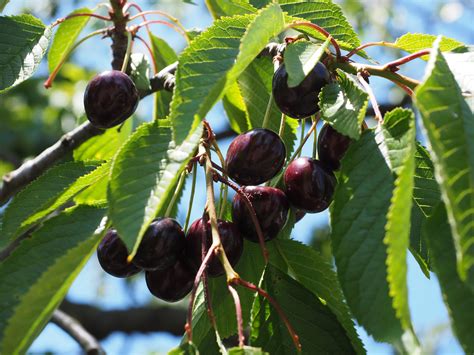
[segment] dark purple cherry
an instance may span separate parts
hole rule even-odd
[[[282,168],[286,157],[286,149],[284,144],[279,135],[269,129],[257,128],[241,134],[232,141],[227,152],[226,161],[226,167],[228,175],[235,181],[242,185],[258,185],[273,178]]]
[[[176,302],[182,299],[191,292],[194,282],[195,274],[187,264],[179,258],[176,263],[167,269],[163,270],[146,271],[145,277],[147,286],[151,293],[158,298],[168,302]]]
[[[205,231],[203,219],[201,218],[193,222],[188,231],[186,237],[186,251],[187,261],[196,272],[200,267],[202,259],[202,240],[205,235],[205,254],[207,252],[212,243],[211,223],[208,221],[206,230]],[[222,220],[218,220],[218,230],[224,250],[232,266],[236,265],[242,254],[243,250],[243,240],[234,223]],[[207,269],[209,276],[216,277],[224,274],[224,270],[217,256],[212,255]]]
[[[333,170],[338,170],[340,167],[340,161],[344,156],[348,149],[352,140],[348,137],[342,134],[337,131],[331,126],[329,124],[325,124],[321,130],[319,134],[318,141],[318,156],[319,160],[325,164]]]
[[[306,214],[306,212],[299,209],[297,209],[295,213],[295,223],[299,222]]]
[[[99,262],[104,271],[116,277],[124,278],[138,273],[141,270],[133,263],[128,263],[127,261],[128,251],[124,243],[118,235],[116,229],[109,229],[100,243],[97,249],[97,254]]]
[[[284,180],[286,188],[285,192],[291,204],[301,210],[311,213],[320,212],[326,209],[331,202],[336,183],[336,179],[333,173],[324,166],[320,161],[305,157],[301,157],[290,163],[286,169],[284,175]]]
[[[132,115],[135,111],[139,101],[139,95],[135,85],[128,75],[116,70],[104,72],[94,77],[87,85],[84,95],[84,105],[87,117],[94,126],[100,128],[109,128],[120,124]]]
[[[319,109],[319,100],[318,96],[322,88],[331,81],[329,73],[326,67],[319,61],[312,70],[298,86],[290,88],[287,83],[288,75],[284,64],[281,65],[274,74],[273,78],[272,87],[273,96],[276,104],[281,111],[287,116],[295,118],[304,118],[315,114]]]
[[[247,195],[255,210],[256,215],[261,227],[265,240],[267,241],[275,238],[286,223],[289,207],[289,202],[284,192],[275,188],[263,186],[246,186],[241,190]],[[243,197],[239,194],[236,194],[233,199],[232,212],[233,220],[243,237],[254,242],[259,242],[258,236],[249,211]]]
[[[172,266],[178,259],[183,252],[185,247],[185,236],[183,231],[178,222],[171,218],[159,218],[151,223],[144,235],[134,259],[134,263],[141,268],[148,270],[154,270],[158,269],[163,270]]]

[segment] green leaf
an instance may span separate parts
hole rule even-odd
[[[270,354],[266,352],[261,349],[262,348],[258,348],[247,346],[242,347],[244,348],[236,347],[232,348],[228,350],[228,354],[231,355],[266,355]]]
[[[432,48],[437,36],[433,35],[416,33],[408,33],[396,39],[394,45],[398,48],[411,53],[417,52],[424,49],[428,49]],[[451,51],[455,49],[461,48],[466,46],[464,44],[456,40],[443,36],[441,36],[441,41],[439,45],[439,49],[444,52],[445,51]],[[426,55],[426,60],[428,57]]]
[[[287,46],[285,53],[285,67],[288,74],[287,82],[289,87],[297,87],[313,69],[319,61],[330,43],[328,38],[322,45],[313,43],[309,41],[303,41],[301,40]]]
[[[73,154],[75,161],[99,161],[111,159],[116,154],[118,150],[125,142],[131,134],[133,125],[133,119],[129,118],[121,126],[108,129],[102,134],[91,138],[74,150]]]
[[[236,132],[240,134],[247,131],[249,126],[249,119],[247,109],[239,87],[237,83],[233,83],[235,84],[230,85],[225,94],[223,98],[223,106],[226,112],[231,128]]]
[[[247,112],[249,117],[249,129],[262,127],[263,121],[268,103],[270,99],[271,95],[273,72],[273,65],[268,58],[259,58],[249,65],[239,78],[238,82],[244,102],[247,108]],[[283,138],[287,151],[287,157],[290,157],[297,139],[296,131],[298,126],[298,120],[290,118],[286,118]],[[270,116],[268,128],[275,132],[279,132],[282,114],[273,100],[270,110]]]
[[[352,78],[341,71],[338,71],[338,82],[332,83],[324,86],[319,95],[321,113],[321,117],[330,124],[339,132],[351,138],[356,140],[360,138],[361,130],[361,126],[365,116],[368,104],[368,94],[360,88]]]
[[[272,4],[255,15],[237,16],[217,20],[209,29],[193,40],[190,46],[181,55],[176,75],[176,84],[171,109],[171,120],[173,124],[173,133],[177,144],[181,143],[188,135],[197,126],[214,104],[218,100],[223,96],[227,87],[232,84],[261,51],[272,37],[280,33],[285,25],[283,14],[278,5]]]
[[[67,55],[73,46],[77,38],[87,24],[90,18],[89,16],[79,16],[70,18],[59,25],[51,45],[48,55],[48,67],[50,72],[53,72],[58,65]],[[92,10],[85,8],[79,8],[68,15],[73,15],[79,13],[83,13],[88,14],[92,13]]]
[[[131,71],[130,76],[135,84],[140,94],[141,93],[147,92],[151,89],[149,77],[150,77],[150,63],[147,57],[142,53],[133,53],[130,57],[130,63]]]
[[[7,4],[9,3],[9,0],[0,0],[0,12],[2,12]]]
[[[434,164],[436,179],[440,186],[443,200],[446,206],[457,252],[458,266],[458,271],[462,279],[468,282],[469,286],[474,290],[474,117],[462,94],[456,81],[438,47],[438,40],[434,47],[428,66],[424,82],[416,90],[416,104],[420,111],[424,128],[428,139],[429,147]]]
[[[175,52],[166,41],[150,33],[151,39],[151,45],[154,56],[155,64],[157,71],[159,71],[178,60],[178,58]],[[169,114],[170,109],[170,105],[172,98],[172,93],[164,90],[161,90],[155,93],[155,100],[154,115],[155,119],[162,119],[166,118]]]
[[[285,240],[277,239],[273,245],[275,247],[269,251],[270,255],[270,262],[283,272],[289,272],[296,280],[324,302],[336,316],[351,341],[352,345],[356,352],[361,354],[366,352],[357,334],[352,320],[350,311],[346,303],[336,274],[331,266],[316,250],[297,241],[293,240]],[[276,260],[277,258],[281,258],[283,262]],[[285,269],[281,268],[283,264],[287,267]]]
[[[4,17],[0,17],[0,33],[2,34],[0,38],[0,92],[17,85],[32,76],[38,67],[47,49],[51,33],[50,28],[45,26],[40,20],[31,15],[24,14],[19,16]]]
[[[51,168],[47,172],[31,183],[24,189],[16,195],[5,211],[1,233],[0,250],[7,245],[20,233],[25,231],[28,224],[24,224],[26,220],[33,215],[47,209],[60,199],[63,194],[67,192],[69,187],[82,176],[91,172],[97,167],[97,163],[69,162]]]
[[[115,227],[129,249],[135,246],[132,252],[133,256],[141,240],[143,234],[159,212],[163,212],[167,208],[166,203],[174,192],[177,181],[187,162],[195,151],[202,134],[202,128],[199,126],[188,139],[178,146],[172,140],[171,123],[167,120],[159,120],[141,125],[118,152],[113,162],[108,194],[108,199],[110,208],[109,215]]]
[[[279,0],[282,10],[294,19],[299,18],[309,21],[318,25],[330,33],[337,41],[340,46],[344,49],[354,49],[360,45],[360,41],[351,25],[343,14],[340,6],[334,3],[330,0],[314,0],[310,1],[296,0]],[[323,40],[327,39],[317,31],[311,30],[306,27],[297,27],[301,31],[309,34],[314,37]]]
[[[390,207],[388,211],[384,242],[387,246],[387,279],[390,290],[390,295],[393,299],[393,305],[404,329],[414,333],[412,328],[408,300],[406,252],[409,246],[411,211],[412,196],[414,187],[415,153],[415,117],[412,111],[399,108],[387,113],[384,118],[383,130],[384,140],[392,162],[391,170],[397,174]]]
[[[214,19],[219,19],[220,17],[227,16],[241,15],[254,13],[258,10],[250,4],[248,0],[206,0],[205,2],[211,14]]]
[[[168,352],[168,355],[199,355],[199,352],[195,345],[191,343],[186,342]]]
[[[444,55],[447,62],[451,70],[454,75],[457,82],[463,92],[463,95],[468,103],[469,107],[474,113],[474,46],[470,45],[466,53],[445,53]]]
[[[14,252],[0,264],[0,282],[2,286],[0,290],[0,352],[4,354],[24,353],[36,337],[47,323],[52,313],[64,297],[70,285],[95,249],[101,235],[94,233],[105,213],[103,209],[87,206],[81,206],[66,211],[48,221],[28,239],[24,240]]]
[[[390,132],[391,126],[379,126],[376,132],[369,130],[364,131],[358,141],[354,141],[343,159],[342,167],[331,208],[332,244],[339,278],[348,303],[359,324],[363,326],[376,340],[392,342],[400,339],[403,331],[392,304],[393,299],[390,295],[386,269],[387,247],[384,241],[387,218],[395,185],[395,172],[399,170],[404,157],[404,150],[400,150],[396,140],[384,140],[399,131]],[[402,126],[396,126],[392,129],[398,129]]]
[[[474,352],[474,339],[472,336],[472,330],[474,327],[474,293],[460,278],[456,268],[456,252],[448,219],[444,206],[441,203],[429,219],[425,231],[426,238],[431,251],[433,267],[438,277],[443,295],[443,298],[448,308],[453,328],[461,345],[467,354]]]
[[[424,274],[429,278],[430,260],[429,251],[422,233],[423,228],[428,218],[432,213],[433,209],[437,206],[441,199],[439,188],[434,176],[434,168],[429,154],[424,147],[417,142],[415,156],[415,170],[412,213],[411,222],[410,250],[415,258]]]
[[[337,354],[351,354],[355,352],[347,335],[335,316],[328,307],[321,302],[315,295],[296,281],[269,264],[265,271],[261,286],[272,297],[276,300],[287,317],[298,336],[302,346],[302,352],[308,354],[330,353]],[[284,323],[275,310],[266,300],[259,296],[257,296],[252,312],[251,345],[261,347],[270,354],[295,354],[297,351]]]

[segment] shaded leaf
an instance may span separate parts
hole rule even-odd
[[[424,128],[428,139],[429,147],[435,170],[435,176],[440,186],[452,229],[458,260],[458,271],[462,279],[467,281],[470,286],[474,291],[474,117],[469,107],[463,97],[455,79],[439,49],[436,41],[428,66],[424,82],[416,89],[416,104],[420,111]]]
[[[429,219],[425,231],[426,238],[431,251],[433,267],[438,277],[443,295],[443,298],[448,308],[453,328],[461,345],[466,353],[474,353],[474,339],[472,336],[472,330],[474,326],[474,293],[460,278],[457,272],[456,265],[457,264],[456,253],[447,214],[444,206],[440,204]]]
[[[265,290],[277,301],[298,336],[302,346],[302,354],[332,353],[345,354],[351,354],[355,352],[344,330],[331,310],[326,306],[312,293],[296,281],[269,264],[265,271],[261,286]],[[252,312],[251,345],[261,347],[271,354],[293,354],[297,352],[294,344],[283,321],[273,307],[262,296],[257,296]]]
[[[24,240],[10,256],[0,264],[0,282],[2,286],[0,290],[0,353],[5,354],[24,353],[49,320],[52,313],[66,295],[67,290],[98,244],[101,235],[94,233],[105,213],[103,209],[87,206],[81,206],[66,211],[48,221],[28,239]]]
[[[31,15],[25,14],[17,16],[0,17],[0,56],[0,93],[9,88],[17,85],[32,76],[38,67],[47,49],[51,33],[50,28],[45,26],[40,20]]]
[[[260,348],[258,348],[247,346],[242,347],[244,348],[235,347],[228,350],[229,355],[264,355],[269,354]]]
[[[270,251],[270,263],[282,271],[290,274],[301,284],[314,294],[325,302],[336,316],[350,339],[353,347],[358,354],[365,353],[365,350],[356,332],[350,311],[345,301],[336,273],[328,262],[316,251],[312,248],[294,240],[278,240],[271,246],[275,247]],[[281,258],[281,262],[274,259]]]
[[[153,51],[156,69],[159,71],[178,60],[176,53],[166,41],[152,34],[151,35],[151,46]],[[168,92],[165,90],[160,90],[155,93],[155,98],[154,115],[155,119],[164,119],[169,115],[170,105],[172,98],[172,93]]]
[[[323,87],[319,95],[321,113],[321,117],[328,122],[339,132],[353,139],[359,139],[361,132],[361,126],[365,116],[368,104],[368,94],[360,88],[352,78],[341,71],[338,71],[338,82],[331,83]]]
[[[138,89],[139,93],[143,93],[147,92],[151,89],[149,77],[150,77],[150,64],[147,57],[142,53],[133,53],[130,57],[130,65],[131,71],[130,76]]]
[[[237,83],[233,83],[235,84],[230,85],[225,94],[223,98],[223,106],[229,120],[230,125],[233,130],[237,133],[241,133],[245,132],[249,129],[248,114],[246,106],[239,87]]]
[[[455,78],[463,93],[463,96],[466,100],[472,112],[474,112],[474,46],[469,46],[469,50],[465,53],[445,53],[444,55],[452,73],[454,74]]]

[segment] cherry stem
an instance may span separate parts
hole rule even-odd
[[[142,43],[147,49],[151,57],[153,62],[153,67],[155,75],[158,72],[157,63],[155,56],[151,48],[147,42],[140,36],[139,35],[135,35],[135,38],[141,41]]]
[[[306,118],[304,118],[300,121],[301,123],[300,141],[300,147],[302,143],[303,144],[304,139],[305,135],[306,122]],[[301,150],[301,148],[297,155],[299,158]]]
[[[383,69],[387,70],[396,71],[397,71],[399,66],[409,62],[413,60],[430,54],[432,50],[428,49],[425,49],[409,55],[388,63],[383,66]]]
[[[92,13],[74,13],[76,14],[71,14],[65,17],[61,18],[57,20],[51,24],[51,28],[52,28],[70,19],[78,17],[91,17],[99,19],[106,21],[110,21],[112,20],[110,16],[108,17]]]
[[[186,179],[187,172],[183,171],[180,175],[176,189],[169,204],[165,213],[165,217],[169,217],[172,213],[174,207],[180,194]]]
[[[237,291],[229,284],[228,283],[227,287],[233,298],[235,306],[236,311],[237,325],[238,330],[239,346],[241,348],[245,347],[244,346],[245,339],[243,329],[243,324],[242,309],[240,299]]]
[[[401,88],[403,90],[411,97],[413,97],[414,93],[410,88],[405,85],[401,83],[396,82],[395,84]]]
[[[354,49],[348,53],[345,57],[347,59],[348,59],[355,54],[364,49],[373,46],[381,46],[397,48],[393,43],[382,41],[378,41],[380,42],[369,42],[362,45]]]
[[[188,42],[189,42],[189,38],[186,32],[184,31],[178,26],[172,23],[166,21],[160,20],[147,20],[135,26],[134,27],[136,31],[145,26],[153,24],[161,24],[167,26],[171,28],[182,35],[186,40]]]
[[[232,282],[242,286],[254,292],[256,292],[261,296],[265,298],[275,309],[280,317],[283,321],[289,333],[298,352],[301,352],[302,348],[301,344],[299,340],[299,337],[293,328],[285,314],[276,300],[271,297],[266,291],[255,285],[240,278]]]
[[[313,147],[312,158],[315,159],[316,159],[317,149],[317,135],[318,137],[317,131],[317,127],[315,127],[314,132]],[[315,117],[317,116],[313,116],[312,118],[312,122],[317,124],[317,120],[319,120]]]
[[[309,27],[317,31],[322,34],[327,38],[329,39],[334,48],[336,52],[336,58],[339,60],[341,57],[341,51],[339,46],[337,42],[332,36],[332,35],[323,28],[313,23],[305,21],[296,21],[288,26],[288,28],[292,28],[301,26],[302,27]]]
[[[228,191],[228,187],[227,185],[222,183],[221,185],[220,194],[220,201],[221,201],[218,215],[220,219],[224,215],[227,202]],[[212,142],[212,146],[214,150],[218,156],[219,159],[222,167],[225,167],[225,160],[221,151],[215,139],[213,139]],[[221,168],[221,172],[222,172],[224,177],[227,178],[227,174],[225,170]],[[213,162],[213,166],[214,168],[214,164]]]
[[[189,225],[189,223],[192,209],[194,200],[195,191],[197,175],[197,170],[196,163],[194,163],[193,166],[193,173],[191,189],[189,204],[184,227],[184,230],[186,233]]]
[[[218,181],[222,182],[226,184],[230,187],[243,198],[245,204],[250,213],[252,221],[255,227],[258,236],[259,242],[262,252],[263,257],[266,263],[268,263],[269,256],[268,251],[265,245],[264,235],[259,222],[254,208],[251,202],[246,194],[242,190],[240,187],[229,180],[220,175],[217,171],[214,170],[214,178]]]
[[[296,157],[300,156],[300,153],[303,147],[311,135],[312,133],[316,128],[317,123],[319,119],[320,118],[316,119],[315,119],[312,124],[309,131],[306,134],[300,144],[296,150],[293,154],[289,161],[290,162],[292,162]],[[304,134],[305,121],[306,120],[302,121],[302,128],[301,128]],[[318,116],[319,118],[319,113]]]
[[[272,105],[273,101],[273,95],[270,91],[270,93],[266,109],[262,124],[262,128],[268,128],[270,122],[271,110]]]
[[[127,39],[127,46],[124,58],[122,65],[121,71],[124,73],[128,72],[127,71],[128,66],[130,57],[131,55],[133,45],[133,41],[131,32],[130,31],[126,31]]]
[[[374,110],[375,115],[375,119],[379,122],[383,121],[382,115],[380,111],[378,103],[372,89],[363,76],[362,73],[358,72],[357,76],[360,82],[368,94]]]
[[[283,138],[284,131],[285,131],[286,120],[286,116],[283,112],[281,115],[281,117],[279,131],[279,133],[278,133],[281,138]]]
[[[199,268],[194,280],[194,283],[190,298],[189,307],[188,305],[187,321],[185,327],[185,331],[188,338],[188,342],[192,342],[192,316],[194,303],[198,287],[202,276],[209,262],[212,255],[213,255],[217,245],[212,244],[202,262],[200,268]]]
[[[145,15],[152,14],[160,15],[167,18],[177,25],[186,35],[186,38],[189,43],[189,38],[187,35],[186,30],[179,20],[173,16],[165,12],[157,10],[153,10],[143,11],[137,6],[134,7],[136,7],[141,12],[131,17],[130,20],[131,21],[141,16],[141,17],[145,18]]]
[[[109,30],[108,28],[104,28],[93,32],[87,35],[83,38],[77,42],[65,53],[60,61],[54,69],[50,74],[50,75],[44,83],[44,87],[47,89],[51,87],[53,82],[59,71],[74,50],[87,40],[97,35],[103,34],[107,32]]]

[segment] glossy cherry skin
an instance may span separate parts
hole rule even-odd
[[[228,174],[233,180],[242,185],[258,185],[273,178],[282,168],[284,164],[286,155],[286,148],[281,138],[274,132],[270,130],[261,128],[251,130],[236,137],[231,143],[227,152],[226,159],[226,170]]]
[[[255,210],[256,215],[263,233],[265,241],[273,239],[277,236],[285,224],[287,219],[289,208],[289,203],[285,193],[281,190],[275,188],[263,186],[246,186],[241,189],[247,195]],[[249,211],[243,197],[239,194],[236,194],[233,199],[232,212],[233,220],[243,237],[254,242],[259,242],[258,236]]]
[[[123,278],[131,276],[142,270],[133,263],[127,263],[128,251],[124,243],[118,235],[116,229],[109,229],[100,243],[97,249],[97,254],[99,262],[104,271],[113,276]]]
[[[176,302],[182,299],[191,292],[194,282],[195,274],[187,264],[187,263],[180,259],[178,259],[176,263],[167,269],[163,270],[146,271],[145,276],[147,286],[150,292],[156,297],[168,302]]]
[[[318,137],[318,142],[317,146],[318,152],[318,156],[319,160],[333,170],[338,170],[340,167],[340,161],[344,156],[348,149],[352,141],[350,138],[342,134],[337,131],[331,126],[329,124],[325,124],[321,130]]]
[[[303,118],[308,117],[316,113],[319,109],[319,100],[318,96],[322,88],[331,81],[329,73],[326,67],[319,61],[314,68],[298,86],[290,88],[287,83],[288,75],[284,63],[279,67],[274,74],[273,78],[272,87],[273,96],[276,104],[281,111],[287,116],[295,118]]]
[[[109,128],[120,124],[132,115],[135,111],[139,101],[139,95],[135,85],[129,76],[119,71],[114,70],[104,72],[94,77],[87,85],[84,95],[84,104],[86,115],[89,120],[95,127],[102,128]]]
[[[337,181],[333,173],[323,165],[320,161],[306,157],[302,157],[291,162],[285,171],[284,175],[285,189],[286,194],[291,204],[302,211],[312,213],[320,212],[326,209],[331,202],[335,186]]]
[[[212,244],[212,234],[209,220],[205,231],[203,219],[201,217],[192,224],[187,232],[186,239],[186,251],[187,261],[197,273],[202,261],[202,240],[205,236],[205,254]],[[232,266],[236,265],[242,254],[243,250],[243,240],[234,223],[222,220],[218,220],[218,229],[222,244],[228,259]],[[207,270],[208,275],[212,277],[216,277],[224,274],[224,270],[217,256],[212,254]]]
[[[184,252],[185,246],[185,235],[181,227],[178,222],[171,218],[159,218],[151,223],[144,235],[134,259],[135,264],[140,267],[147,270],[154,270],[158,269],[163,270],[172,266],[178,259],[180,255]]]

